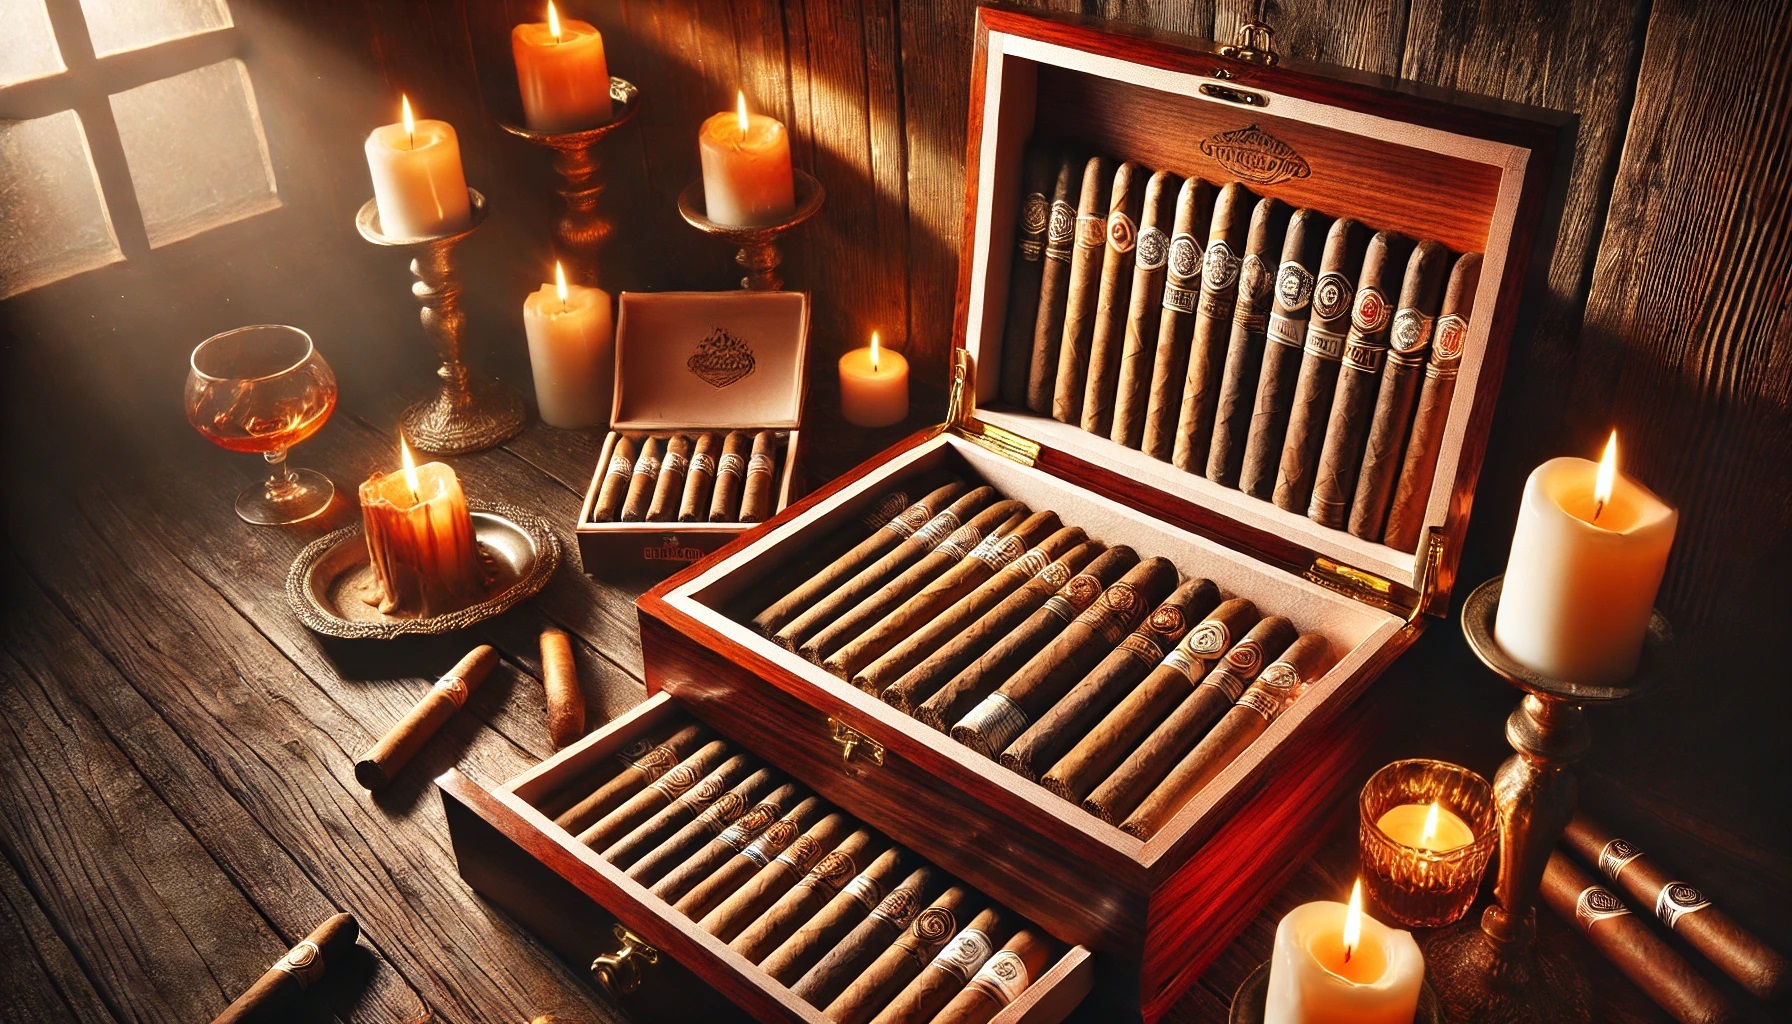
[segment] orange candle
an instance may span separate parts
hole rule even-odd
[[[452,468],[439,462],[416,466],[401,436],[402,470],[374,476],[362,484],[359,491],[369,555],[375,574],[375,588],[365,599],[386,615],[429,617],[464,608],[482,598],[486,587],[466,498]]]
[[[527,127],[539,131],[560,132],[592,127],[610,121],[613,112],[606,55],[602,36],[592,24],[574,19],[561,20],[551,0],[547,6],[547,22],[517,24],[512,33],[513,53]]]
[[[890,426],[906,418],[908,411],[908,364],[902,354],[882,350],[877,333],[873,332],[870,347],[847,352],[839,361],[842,413],[849,422],[866,427]]]
[[[737,110],[712,115],[701,127],[699,139],[706,215],[714,223],[735,226],[762,225],[786,220],[795,210],[794,183],[788,134],[782,123],[766,115],[748,114],[743,93],[737,93]]]

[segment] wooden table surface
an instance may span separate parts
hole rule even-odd
[[[281,584],[293,556],[308,541],[355,518],[343,497],[323,518],[296,528],[256,528],[236,520],[230,500],[256,469],[252,460],[212,449],[181,425],[114,439],[82,460],[20,442],[7,446],[4,634],[0,634],[0,853],[0,1020],[189,1022],[210,1019],[288,947],[334,910],[352,910],[363,924],[362,958],[315,996],[314,1016],[360,1022],[442,1021],[499,1024],[554,1012],[564,1021],[628,1020],[584,979],[470,891],[457,876],[432,778],[452,765],[493,784],[548,755],[537,648],[539,628],[550,622],[573,632],[592,722],[601,723],[644,698],[633,600],[644,584],[601,584],[580,572],[575,552],[537,600],[458,636],[383,643],[334,641],[306,631],[288,610]],[[1651,806],[1646,793],[1601,775],[1594,761],[1587,797],[1637,831],[1745,920],[1785,943],[1792,878],[1784,853],[1736,844],[1692,811]],[[1410,686],[1415,704],[1389,741],[1389,755],[1439,754],[1489,772],[1503,752],[1500,725],[1514,695],[1469,666],[1453,624],[1439,622],[1388,685]],[[501,449],[452,460],[470,495],[507,499],[571,524],[601,439],[537,426]],[[1234,987],[1267,955],[1275,920],[1295,903],[1344,894],[1355,871],[1354,814],[1345,806],[1321,854],[1304,864],[1177,1009],[1175,1021],[1222,1021]],[[387,790],[371,796],[354,781],[352,760],[408,709],[435,677],[478,641],[497,645],[505,659],[490,680]],[[344,409],[293,461],[331,473],[341,491],[392,462],[391,414],[358,417]],[[1664,1020],[1638,993],[1580,946],[1607,1020]],[[814,454],[812,481],[868,455],[900,431]]]

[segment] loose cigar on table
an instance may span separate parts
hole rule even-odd
[[[668,808],[694,787],[705,780],[712,769],[729,756],[728,746],[724,741],[714,740],[701,747],[578,834],[577,839],[596,850],[604,850],[664,809]]]
[[[582,736],[585,729],[586,711],[583,693],[580,687],[570,636],[564,631],[549,627],[540,634],[541,659],[550,742],[556,750],[570,745]]]
[[[982,615],[961,626],[946,642],[879,691],[880,699],[907,714],[913,714],[915,706],[931,697],[947,682],[1029,618],[1106,548],[1100,542],[1083,540],[1027,580]]]
[[[1628,895],[1636,906],[1651,910],[1660,921],[1756,998],[1777,1003],[1788,994],[1788,966],[1786,958],[1748,931],[1712,902],[1695,886],[1683,880],[1636,844],[1618,836],[1583,812],[1578,812],[1564,832],[1563,845]]]
[[[1406,444],[1399,477],[1383,537],[1385,543],[1401,551],[1415,551],[1419,542],[1436,468],[1441,451],[1461,358],[1469,332],[1469,318],[1474,304],[1482,260],[1481,253],[1471,253],[1458,258],[1451,271],[1442,304],[1410,434]]]
[[[708,875],[692,887],[675,903],[674,908],[693,921],[700,921],[799,838],[810,823],[826,812],[826,805],[817,797],[811,796],[802,800],[739,849],[736,855],[727,857]]]
[[[776,439],[771,430],[761,430],[754,436],[745,474],[745,484],[739,516],[742,523],[756,523],[764,521],[774,510],[775,461]]]
[[[648,438],[643,444],[639,455],[636,459],[619,519],[625,522],[638,522],[645,519],[656,485],[666,447],[665,441],[657,435]]]
[[[1184,181],[1177,199],[1174,227],[1168,253],[1159,324],[1141,439],[1141,451],[1166,462],[1173,456],[1178,417],[1190,359],[1190,345],[1200,297],[1203,245],[1209,233],[1214,197],[1214,186],[1192,177]]]
[[[1057,513],[1045,511],[1028,514],[1019,511],[990,533],[962,558],[829,657],[823,666],[840,678],[853,679],[858,671],[931,622],[985,582],[1027,554],[1034,546],[1061,528]]]
[[[1026,408],[1043,415],[1050,415],[1059,349],[1062,339],[1075,235],[1076,208],[1083,162],[1069,153],[1059,157],[1055,172],[1041,275],[1040,292],[1031,343],[1025,402]]]
[[[960,920],[968,916],[975,898],[964,886],[951,885],[914,918],[912,922],[869,963],[823,1011],[824,1016],[837,1024],[865,1024],[931,962],[945,944],[958,933]]]
[[[815,1006],[827,1006],[881,952],[906,929],[925,905],[934,886],[935,869],[924,865],[914,870],[884,898],[868,916],[856,924],[791,986],[793,993]]]
[[[1093,667],[1116,648],[1178,584],[1178,570],[1166,558],[1152,557],[1138,563],[1102,591],[1100,596],[1001,685],[970,710],[949,730],[953,738],[994,760],[1035,721],[1063,697]]]
[[[1355,301],[1355,282],[1361,269],[1367,234],[1358,222],[1345,217],[1333,222],[1327,234],[1312,297],[1301,362],[1295,386],[1272,499],[1279,508],[1302,515],[1307,513]]]
[[[351,913],[337,913],[326,920],[279,959],[254,983],[213,1020],[212,1024],[260,1024],[291,1019],[295,1001],[306,991],[325,978],[332,965],[341,963],[351,954],[359,935],[358,921]]]
[[[835,812],[827,815],[813,825],[700,920],[700,926],[725,942],[733,940],[745,927],[757,919],[796,884],[836,845],[851,826],[851,821],[843,813]]]
[[[1017,248],[1011,271],[1009,304],[1005,322],[1002,352],[1000,395],[1003,401],[1017,408],[1025,407],[1032,352],[1032,341],[1039,308],[1042,269],[1056,160],[1050,151],[1037,144],[1029,144],[1022,159],[1022,199],[1016,226]]]
[[[1163,305],[1165,272],[1181,179],[1167,171],[1156,171],[1146,184],[1129,296],[1124,343],[1117,374],[1110,439],[1135,450],[1141,447]]]
[[[1181,584],[1139,624],[1135,630],[1001,752],[1000,764],[1035,782],[1041,769],[1052,765],[1129,691],[1145,678],[1175,648],[1190,626],[1218,605],[1221,595],[1211,580],[1197,578]]]
[[[433,735],[460,709],[498,663],[498,651],[490,645],[480,645],[468,653],[446,674],[439,678],[406,715],[355,762],[356,779],[368,790],[376,790],[386,785]]]
[[[1229,711],[1121,824],[1122,830],[1141,839],[1149,839],[1190,800],[1268,728],[1330,664],[1329,643],[1321,636],[1309,634],[1295,641],[1277,661],[1265,668]]]
[[[712,738],[707,729],[696,723],[678,728],[661,741],[643,740],[631,745],[619,753],[620,769],[600,786],[555,818],[556,824],[575,835],[586,829],[628,798],[665,774],[691,751]]]
[[[900,878],[907,855],[899,847],[891,847],[882,853],[834,895],[824,906],[786,938],[759,966],[771,976],[786,985],[793,984],[850,930],[874,910]]]
[[[745,755],[735,755],[722,762],[695,784],[689,787],[672,802],[606,846],[593,846],[606,859],[626,871],[641,857],[657,848],[722,798],[753,768],[753,761]],[[745,810],[750,797],[742,794],[735,815]],[[592,846],[582,833],[580,839]],[[601,827],[601,821],[591,829]]]
[[[684,491],[684,485],[688,472],[692,441],[685,434],[675,434],[668,441],[645,517],[649,522],[670,522],[676,517]]]
[[[1106,216],[1114,175],[1112,162],[1097,155],[1083,164],[1066,301],[1066,311],[1056,361],[1051,415],[1058,421],[1075,425],[1080,423],[1087,371],[1095,328],[1106,247]]]
[[[1744,1019],[1717,988],[1630,909],[1618,894],[1600,884],[1562,852],[1551,853],[1541,880],[1541,897],[1565,922],[1572,922],[1601,953],[1667,1013],[1683,1024],[1719,1024]]]
[[[933,1018],[934,1024],[985,1024],[1016,999],[1046,970],[1053,953],[1053,944],[1049,938],[1031,929],[1023,929],[1010,938],[982,967],[956,996]]]
[[[677,518],[679,522],[693,523],[705,520],[713,492],[717,460],[722,442],[716,433],[704,433],[698,436],[694,451],[690,457],[682,490]]]
[[[1207,244],[1202,260],[1201,287],[1190,345],[1189,362],[1180,398],[1178,419],[1171,460],[1176,467],[1195,474],[1204,471],[1210,446],[1227,348],[1235,311],[1241,265],[1255,197],[1238,182],[1225,184],[1216,200]]]
[[[857,829],[831,851],[821,857],[803,878],[773,902],[772,906],[740,931],[729,947],[756,964],[785,942],[796,929],[816,915],[866,866],[882,855],[888,844],[866,829]]]
[[[1135,270],[1135,255],[1147,170],[1128,160],[1115,170],[1104,224],[1105,248],[1088,360],[1088,373],[1080,403],[1080,424],[1083,430],[1105,437],[1111,433],[1121,357],[1126,343],[1130,289]]]
[[[992,905],[978,912],[967,925],[949,940],[928,964],[873,1020],[873,1024],[911,1024],[928,1022],[953,999],[982,968],[996,950],[991,935],[1007,925],[1007,913]]]
[[[777,787],[670,870],[649,888],[651,892],[667,902],[674,904],[696,885],[706,878],[725,860],[738,853],[781,817],[787,809],[804,799],[800,788],[792,782]]]
[[[1097,555],[1082,572],[1073,577],[1012,630],[998,637],[993,644],[938,690],[915,708],[914,718],[943,732],[992,692],[1095,602],[1103,590],[1140,561],[1131,547],[1116,546]]]
[[[1389,348],[1375,401],[1347,524],[1349,533],[1372,542],[1380,540],[1405,444],[1408,437],[1434,325],[1441,303],[1448,251],[1437,242],[1423,241],[1416,247],[1408,261],[1400,297],[1389,332]]]
[[[722,453],[718,460],[708,518],[711,523],[738,523],[747,457],[750,453],[751,439],[745,431],[729,431],[724,440]]]
[[[1272,197],[1259,200],[1252,212],[1238,281],[1237,296],[1226,346],[1204,475],[1215,482],[1232,488],[1238,484],[1254,406],[1255,392],[1263,361],[1269,317],[1272,311],[1278,254],[1292,213],[1286,203]]]
[[[637,446],[635,440],[622,435],[615,435],[608,467],[599,488],[591,515],[591,522],[606,522],[615,521],[621,513],[633,473]]]
[[[1274,296],[1266,329],[1262,363],[1259,371],[1238,486],[1245,493],[1264,501],[1272,499],[1287,430],[1306,336],[1316,273],[1319,269],[1329,221],[1325,216],[1307,208],[1293,212],[1283,238],[1280,263],[1273,290]]]
[[[1040,781],[1049,791],[1074,802],[1081,802],[1120,765],[1145,737],[1149,736],[1202,681],[1212,667],[1236,647],[1234,641],[1258,622],[1258,611],[1249,599],[1236,598],[1220,602],[1175,645],[1146,677],[1045,773]],[[1256,651],[1256,646],[1240,640],[1238,646],[1247,651]]]
[[[675,831],[671,837],[645,850],[635,862],[625,869],[629,877],[645,885],[656,883],[743,816],[778,780],[770,769],[759,769],[718,797],[692,819]]]
[[[1391,295],[1411,252],[1411,242],[1390,232],[1377,232],[1370,240],[1356,294],[1350,329],[1329,415],[1307,516],[1317,523],[1335,529],[1344,529],[1347,521],[1389,342],[1394,305]]]

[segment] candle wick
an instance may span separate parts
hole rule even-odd
[[[1605,506],[1605,501],[1596,499],[1594,513],[1593,511],[1592,521],[1597,522]]]
[[[1349,945],[1344,948],[1344,963],[1348,964],[1352,958],[1353,950]]]

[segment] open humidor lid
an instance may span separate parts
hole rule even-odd
[[[616,334],[616,376],[611,424],[616,430],[790,428],[800,425],[810,309],[807,292],[622,292]]]
[[[955,396],[954,426],[971,438],[1016,456],[1082,466],[1089,483],[1140,487],[1207,533],[1368,600],[1404,611],[1444,612],[1527,275],[1540,279],[1547,266],[1572,144],[1574,117],[1343,70],[1288,63],[1265,64],[1223,54],[1215,43],[1149,33],[1131,34],[1081,21],[980,8],[967,155],[966,253],[958,281],[955,345],[962,347],[963,393]],[[1482,273],[1415,552],[1359,538],[1045,415],[1000,404],[1000,377],[1011,264],[1015,257],[1023,149],[1031,140],[1223,185],[1238,180],[1254,194],[1447,246],[1453,254],[1484,253]]]

